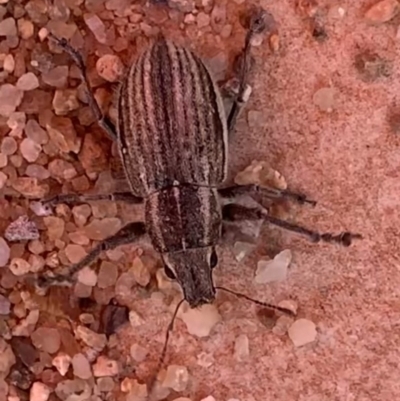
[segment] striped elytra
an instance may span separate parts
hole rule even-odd
[[[220,93],[204,63],[191,51],[160,37],[151,47],[139,56],[129,69],[119,91],[118,106],[118,138],[120,142],[120,154],[131,189],[135,195],[145,197],[158,190],[179,184],[190,184],[216,187],[225,180],[227,169],[227,123]]]

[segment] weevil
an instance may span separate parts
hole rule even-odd
[[[43,289],[53,285],[65,285],[83,267],[92,263],[102,251],[113,249],[124,244],[132,244],[147,240],[161,256],[166,275],[178,282],[185,298],[179,302],[167,331],[166,338],[158,367],[163,363],[170,332],[179,307],[185,299],[192,308],[215,301],[216,290],[222,290],[267,307],[292,314],[290,310],[255,300],[245,295],[214,284],[213,269],[219,264],[216,248],[223,236],[225,222],[260,219],[283,228],[306,236],[314,242],[322,241],[348,246],[362,235],[345,232],[338,234],[320,233],[270,216],[262,204],[249,208],[235,201],[243,194],[255,195],[260,193],[271,198],[292,199],[300,203],[313,203],[303,195],[286,190],[260,188],[254,185],[224,187],[228,168],[228,143],[238,117],[246,102],[251,42],[252,37],[265,29],[264,13],[258,9],[250,20],[243,49],[238,91],[229,112],[225,113],[220,90],[203,60],[192,51],[160,36],[129,67],[117,94],[117,120],[115,125],[101,111],[90,88],[82,56],[63,39],[50,35],[51,39],[69,54],[78,67],[87,91],[88,102],[99,124],[117,144],[124,171],[130,187],[130,192],[90,195],[64,194],[44,200],[44,204],[74,203],[105,199],[144,205],[145,221],[129,223],[114,235],[101,242],[83,259],[70,267],[68,275],[51,275],[39,277],[37,285]]]
[[[307,236],[314,242],[323,241],[350,246],[352,239],[362,237],[346,231],[337,235],[329,233],[322,234],[270,216],[263,206],[248,208],[235,203],[237,197],[247,193],[251,195],[260,192],[264,195],[276,198],[292,198],[301,203],[311,202],[303,195],[292,192],[272,189],[261,189],[254,185],[222,187],[226,180],[228,167],[228,143],[237,118],[245,103],[248,69],[252,37],[265,29],[264,13],[258,10],[250,20],[242,53],[243,59],[238,93],[229,112],[225,113],[221,93],[204,61],[191,50],[173,43],[161,35],[130,65],[117,93],[117,104],[118,116],[116,126],[102,113],[90,88],[82,56],[65,41],[50,34],[51,38],[69,54],[76,64],[86,85],[88,102],[99,124],[118,145],[119,153],[131,191],[104,195],[79,195],[71,194],[59,195],[43,201],[47,205],[82,202],[101,199],[108,199],[144,205],[145,221],[126,224],[119,232],[100,243],[78,263],[70,267],[69,275],[41,276],[38,281],[39,286],[44,287],[69,281],[74,274],[94,261],[102,251],[112,249],[120,245],[138,243],[147,239],[161,256],[167,277],[178,281],[186,300],[192,308],[214,301],[216,293],[212,272],[218,263],[216,248],[222,235],[224,221],[257,220],[261,219],[284,228]]]

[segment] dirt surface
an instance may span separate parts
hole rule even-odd
[[[45,296],[37,295],[26,278],[76,263],[103,238],[116,232],[124,223],[141,219],[141,207],[106,201],[84,203],[85,206],[58,205],[51,216],[38,216],[32,199],[59,193],[111,191],[115,183],[110,177],[111,142],[92,118],[77,69],[69,57],[46,38],[49,31],[64,37],[86,56],[90,81],[103,110],[115,119],[113,96],[124,67],[160,32],[202,55],[221,84],[233,76],[232,63],[243,46],[246,31],[242,24],[252,5],[261,6],[274,17],[267,32],[253,48],[252,95],[237,124],[230,148],[230,180],[254,160],[265,161],[285,177],[289,188],[317,201],[316,207],[289,203],[279,213],[286,219],[323,232],[353,231],[365,237],[348,248],[327,244],[314,244],[297,235],[264,224],[257,246],[241,263],[236,260],[232,246],[219,247],[220,262],[214,276],[217,283],[270,303],[293,300],[298,307],[296,318],[315,323],[316,331],[287,334],[293,319],[280,331],[278,318],[253,304],[219,292],[213,311],[191,318],[178,315],[168,348],[166,364],[180,379],[161,372],[161,398],[171,400],[184,396],[196,401],[212,395],[216,401],[308,400],[329,401],[394,400],[400,393],[397,367],[400,362],[399,246],[400,146],[400,72],[397,57],[400,45],[398,1],[300,1],[180,0],[144,2],[121,1],[37,0],[28,1],[0,0],[0,233],[0,319],[0,401],[66,399],[75,392],[83,395],[73,399],[141,400],[156,366],[163,344],[166,329],[180,294],[163,275],[159,259],[149,247],[126,246],[104,253],[92,266],[97,275],[86,269],[72,288],[53,289]],[[253,282],[259,259],[274,256],[286,248],[294,255],[284,281],[260,284]],[[201,328],[211,326],[205,337],[189,334],[187,322],[195,320]],[[25,214],[33,224],[21,219],[11,242],[9,224]],[[103,58],[101,66],[96,60],[109,53],[120,58]],[[300,347],[293,337],[308,342]],[[65,362],[67,373],[60,366],[60,360]]]

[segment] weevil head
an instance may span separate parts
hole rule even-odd
[[[212,269],[217,265],[218,261],[217,255],[214,247],[204,247],[200,248],[188,249],[176,252],[167,253],[163,254],[164,267],[167,276],[172,279],[176,279],[180,285],[184,293],[184,297],[189,304],[191,309],[214,301],[215,297],[215,289],[212,277]]]

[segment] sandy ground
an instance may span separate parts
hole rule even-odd
[[[218,401],[237,399],[241,401],[280,400],[334,401],[394,400],[400,393],[398,366],[400,362],[399,245],[399,222],[400,176],[399,130],[393,122],[399,112],[400,74],[397,58],[400,44],[398,16],[385,23],[370,24],[363,15],[375,1],[319,1],[320,22],[327,35],[324,41],[312,36],[309,21],[291,0],[227,2],[227,23],[232,24],[232,34],[226,38],[218,37],[208,26],[202,30],[190,25],[179,31],[179,23],[170,19],[157,25],[154,17],[143,20],[152,26],[160,26],[166,35],[186,43],[208,58],[224,53],[230,63],[242,46],[245,32],[239,22],[239,15],[252,4],[260,4],[272,14],[277,23],[280,49],[272,53],[266,38],[262,45],[253,48],[255,63],[252,81],[253,92],[246,109],[241,116],[230,148],[230,173],[232,177],[253,160],[267,161],[285,176],[290,189],[303,192],[319,203],[315,208],[291,204],[286,218],[321,231],[339,232],[347,230],[363,234],[364,239],[347,248],[322,244],[313,244],[296,235],[265,225],[256,251],[241,263],[236,262],[229,247],[220,248],[220,264],[215,273],[216,281],[261,300],[277,303],[292,298],[299,306],[298,316],[315,322],[318,334],[315,342],[296,348],[287,335],[279,336],[261,323],[253,304],[220,293],[216,303],[222,318],[206,338],[197,338],[189,334],[182,320],[177,320],[168,351],[167,364],[185,365],[191,374],[187,390],[179,394],[198,401],[211,394]],[[109,353],[125,359],[133,342],[142,345],[149,353],[144,361],[136,364],[128,376],[144,382],[155,368],[171,313],[162,302],[144,295],[137,289],[123,302],[143,316],[145,322],[138,327],[124,326],[117,333],[117,345]],[[283,249],[290,249],[294,255],[286,282],[254,285],[253,279],[257,261],[261,256],[274,255]],[[384,66],[368,80],[356,61],[366,54],[374,54]],[[321,110],[313,95],[321,88],[333,88],[335,98],[330,111]],[[250,355],[241,362],[234,358],[234,341],[241,334],[248,335]],[[93,130],[97,139],[108,144],[96,127],[76,128],[80,136]],[[211,359],[210,367],[199,366],[198,357],[202,353]],[[256,124],[249,124],[248,111],[261,111]],[[2,222],[4,228],[16,215],[10,212]],[[59,181],[66,192],[73,191],[62,177]],[[97,57],[108,52],[108,46],[99,46]],[[78,16],[72,18],[80,27],[89,32]],[[119,207],[119,214],[128,215],[132,208]],[[130,57],[128,48],[120,53],[124,61]],[[71,64],[66,57],[60,56],[59,64]],[[82,171],[80,161],[76,158],[72,164]],[[35,25],[35,36],[27,41],[36,41],[39,26]],[[5,81],[15,83],[16,78],[11,74]],[[55,89],[44,86],[40,85],[51,94]],[[114,399],[124,399],[116,390]],[[38,112],[27,113],[37,120]],[[26,50],[27,71],[31,71]],[[171,393],[169,399],[177,398],[178,393]],[[11,312],[9,319],[19,321]],[[125,247],[131,255],[134,248]],[[0,134],[8,135],[6,128]]]

